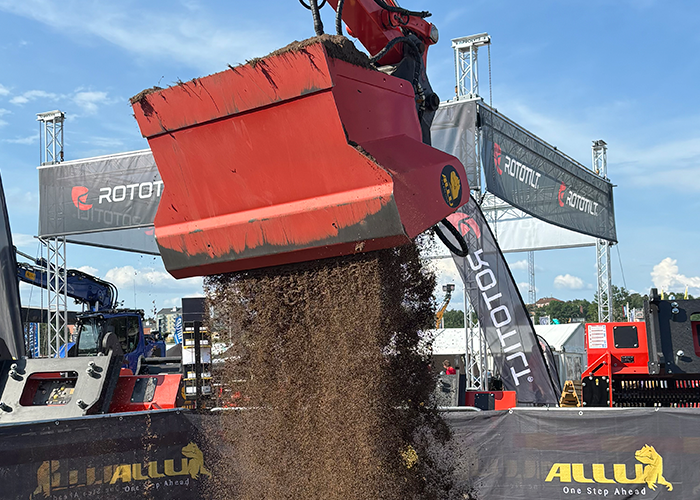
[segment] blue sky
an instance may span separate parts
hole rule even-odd
[[[619,245],[613,249],[613,283],[644,293],[653,285],[700,294],[700,238],[694,224],[700,201],[700,100],[696,82],[700,77],[700,6],[693,2],[641,0],[489,1],[402,1],[403,7],[434,12],[430,20],[440,28],[441,40],[429,53],[429,74],[433,87],[444,100],[454,93],[454,65],[449,39],[482,32],[492,35],[493,104],[498,110],[585,165],[591,165],[591,140],[604,139],[608,144],[608,172],[614,185]],[[215,72],[314,34],[310,14],[295,0],[272,0],[268,2],[176,1],[0,0],[0,164],[16,245],[31,255],[38,250],[32,236],[37,232],[39,143],[36,113],[56,109],[66,111],[65,138],[66,160],[145,148],[127,99],[148,86],[169,84]],[[158,258],[69,245],[68,266],[82,267],[117,284],[126,305],[149,309],[173,306],[182,297],[201,292],[200,279],[177,282],[167,276]],[[596,279],[595,250],[584,249],[536,252],[538,297],[593,298]],[[524,253],[508,255],[517,282],[527,282]],[[481,52],[482,93],[488,102],[486,51]],[[38,305],[38,291],[23,288],[23,300]],[[441,282],[455,281],[454,273],[441,263]],[[322,10],[327,32],[333,28],[332,9]],[[454,306],[461,304],[459,288]]]

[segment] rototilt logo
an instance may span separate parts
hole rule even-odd
[[[80,210],[84,211],[88,210],[92,208],[92,204],[87,204],[88,188],[83,186],[74,186],[71,193],[73,204]]]
[[[567,206],[584,213],[595,216],[599,216],[599,204],[590,199],[572,191],[562,182],[559,189],[557,197],[559,205],[562,207]]]
[[[501,164],[501,148],[499,144],[495,143],[494,144],[494,165],[499,175],[500,175],[504,174],[500,166]]]
[[[564,208],[564,196],[566,189],[566,185],[562,182],[559,189],[558,198],[559,205]]]
[[[100,206],[104,203],[118,203],[128,201],[132,201],[136,199],[145,200],[155,197],[160,198],[163,191],[163,180],[156,181],[136,183],[99,188],[98,203]],[[93,207],[93,203],[88,203],[89,188],[84,186],[73,186],[71,193],[73,203],[80,211],[88,211]]]
[[[542,174],[532,168],[502,152],[502,148],[499,144],[494,142],[493,149],[494,161],[494,165],[499,175],[507,174],[519,182],[527,185],[535,189],[539,189],[539,181]],[[501,168],[502,163],[503,167]]]

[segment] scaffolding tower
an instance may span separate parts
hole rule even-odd
[[[610,249],[613,243],[604,239],[596,239],[596,258],[598,302],[598,322],[608,322],[613,321],[613,305],[611,271],[611,262]],[[593,141],[592,152],[592,167],[594,172],[605,180],[608,180],[607,171],[607,144],[602,140]]]
[[[466,376],[466,384],[468,389],[487,390],[487,345],[484,333],[478,320],[479,316],[478,304],[474,305],[469,300],[468,287],[476,285],[464,283],[465,330],[466,336],[466,354],[465,358]],[[470,100],[480,100],[479,91],[478,49],[491,43],[490,36],[486,33],[452,39],[455,61],[455,99],[459,101]],[[474,151],[469,151],[467,157],[475,159],[477,184],[470,186],[476,195],[481,196],[481,183],[480,140],[478,134],[475,130],[474,143]]]
[[[491,41],[490,36],[485,33],[452,39],[452,47],[455,55],[456,97],[458,100],[479,98],[478,48],[485,46],[490,45]]]
[[[41,239],[42,247],[42,257],[45,257],[47,264],[47,293],[48,323],[48,351],[44,352],[40,343],[39,355],[53,357],[59,354],[69,340],[69,334],[67,316],[67,307],[68,301],[66,285],[66,240],[64,236],[60,237]],[[64,137],[63,128],[65,114],[58,110],[37,114],[37,119],[40,123],[40,165],[52,165],[62,162],[64,158],[63,141]]]

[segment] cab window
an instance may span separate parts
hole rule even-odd
[[[78,355],[95,355],[98,351],[100,336],[99,326],[93,321],[88,322],[80,325],[78,333]]]
[[[109,324],[112,329],[119,340],[124,353],[129,353],[136,349],[138,342],[138,335],[139,325],[138,318],[134,317],[118,317],[109,319]]]

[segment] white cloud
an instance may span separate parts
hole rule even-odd
[[[553,283],[555,288],[561,289],[580,290],[586,288],[585,284],[581,278],[567,274],[565,275],[560,275],[556,276]]]
[[[25,247],[37,245],[38,241],[34,236],[27,234],[17,233],[13,233],[12,236],[13,244],[18,247]]]
[[[171,289],[198,288],[202,288],[202,278],[190,278],[177,280],[164,271],[153,268],[145,268],[137,269],[132,266],[124,266],[110,269],[105,274],[104,279],[109,282],[120,288],[124,287],[126,288],[135,286],[142,289],[161,288]]]
[[[9,102],[16,105],[22,105],[27,103],[33,101],[40,99],[46,99],[54,101],[60,97],[57,94],[40,90],[30,90],[12,98]]]
[[[37,143],[39,139],[39,134],[35,134],[30,136],[24,137],[20,137],[13,139],[3,139],[2,142],[24,145],[29,145]]]
[[[75,104],[80,107],[85,114],[95,114],[98,110],[98,105],[111,103],[106,92],[98,91],[77,91],[72,99]]]
[[[654,266],[651,275],[652,281],[657,289],[662,289],[668,291],[674,288],[680,288],[685,289],[686,286],[693,289],[700,289],[700,277],[688,277],[679,273],[679,268],[677,264],[677,260],[668,257],[663,259],[660,263]]]
[[[179,297],[174,297],[162,300],[162,304],[163,308],[180,307],[181,303],[181,298]]]
[[[442,285],[448,283],[461,284],[461,278],[452,258],[442,258],[438,259],[434,259],[430,261],[429,265],[436,273],[438,281],[438,289],[439,293],[442,293]]]
[[[2,108],[0,108],[0,116],[4,116],[4,115],[12,113],[10,112],[12,111]],[[0,94],[1,96],[1,92]]]
[[[9,94],[10,93],[9,89],[8,89],[1,84],[0,85],[0,96],[4,96]]]
[[[8,125],[8,122],[4,121],[5,120],[0,120],[0,126],[3,126]]]
[[[96,276],[98,272],[98,269],[91,266],[86,265],[84,266],[79,267],[76,269],[84,273],[94,276]]]
[[[56,2],[52,0],[0,0],[0,9],[21,16],[36,20],[56,30],[74,35],[91,35],[105,40],[141,58],[163,58],[175,60],[205,70],[225,69],[227,64],[241,63],[253,57],[263,55],[287,43],[282,32],[262,23],[255,27],[249,19],[225,21],[207,3],[184,2],[184,8],[175,8],[170,12],[149,10],[148,4],[128,2]]]
[[[38,192],[24,189],[17,187],[7,187],[5,191],[8,206],[10,207],[11,212],[34,213],[37,211],[39,202]]]
[[[519,260],[519,261],[509,264],[509,268],[512,270],[528,270],[528,262],[525,260]]]

